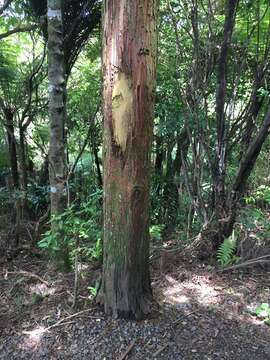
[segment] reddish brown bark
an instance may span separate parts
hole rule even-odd
[[[156,59],[156,0],[143,0],[135,2],[131,0],[121,0],[117,1],[105,1],[104,8],[104,41],[103,62],[104,84],[104,250],[103,291],[105,311],[117,317],[134,318],[138,319],[143,317],[148,311],[151,294],[148,260],[149,248],[149,190],[150,168],[150,150],[152,138],[154,93],[155,85]]]

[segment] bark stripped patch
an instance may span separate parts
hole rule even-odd
[[[130,126],[132,118],[133,110],[133,101],[132,86],[131,81],[125,73],[119,72],[117,75],[114,85],[112,95],[112,123],[113,127],[114,139],[117,145],[121,148],[122,152],[124,152],[126,148],[129,131]]]

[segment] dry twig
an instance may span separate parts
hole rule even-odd
[[[177,324],[181,321],[187,317],[188,317],[193,314],[199,311],[197,310],[193,310],[195,311],[192,311],[188,313],[181,316],[172,323],[172,325],[176,325]]]
[[[153,355],[154,359],[155,358],[169,346],[169,345],[167,342],[166,344],[156,351]]]
[[[137,340],[135,340],[131,342],[127,349],[118,359],[119,360],[125,360],[128,355],[132,350],[135,345],[136,341]]]
[[[48,287],[50,287],[50,285],[47,281],[43,279],[38,275],[35,274],[31,272],[20,270],[18,271],[6,271],[4,274],[5,278],[6,277],[9,275],[22,275],[27,277],[34,278],[38,280],[44,284]]]
[[[73,314],[61,319],[54,324],[44,329],[42,329],[42,333],[48,332],[50,330],[57,327],[66,325],[74,322],[72,321],[68,321],[67,323],[67,320],[69,320],[73,318],[83,314],[87,312],[92,311],[92,309],[86,309],[88,310],[83,310],[74,314]],[[32,332],[30,331],[25,331],[22,333],[26,334],[31,335]],[[91,318],[98,319],[102,319],[102,317],[91,316]]]
[[[266,255],[253,259],[248,260],[242,263],[231,266],[220,270],[217,272],[222,272],[231,270],[235,270],[243,267],[260,264],[266,263],[270,263],[270,260],[268,259],[266,259],[270,257],[270,255]]]

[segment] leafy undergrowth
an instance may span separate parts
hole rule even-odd
[[[226,274],[221,274],[192,258],[181,258],[181,254],[176,256],[161,267],[156,264],[152,271],[153,286],[155,298],[158,305],[153,305],[154,312],[147,320],[138,323],[112,319],[104,315],[101,309],[91,304],[92,292],[88,289],[94,287],[100,270],[95,268],[80,268],[83,277],[80,281],[79,303],[77,309],[72,309],[73,274],[57,275],[45,259],[23,255],[11,262],[1,261],[0,296],[0,359],[125,359],[255,359],[270,359],[269,343],[270,332],[263,315],[268,316],[270,294],[269,285],[270,275],[266,269],[256,269]]]

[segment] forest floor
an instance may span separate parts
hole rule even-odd
[[[58,275],[45,259],[22,254],[10,262],[0,258],[0,359],[11,360],[19,359],[80,360],[166,359],[179,360],[197,359],[201,360],[250,359],[263,360],[270,359],[270,328],[251,313],[259,304],[270,301],[270,271],[260,269],[230,273],[218,273],[215,269],[191,259],[183,261],[180,254],[177,262],[169,269],[162,271],[155,269],[152,274],[154,295],[158,306],[154,306],[155,310],[149,319],[141,322],[118,320],[105,316],[101,309],[88,303],[89,286],[98,270],[84,269],[84,277],[81,282],[78,309],[72,310],[73,274]]]

